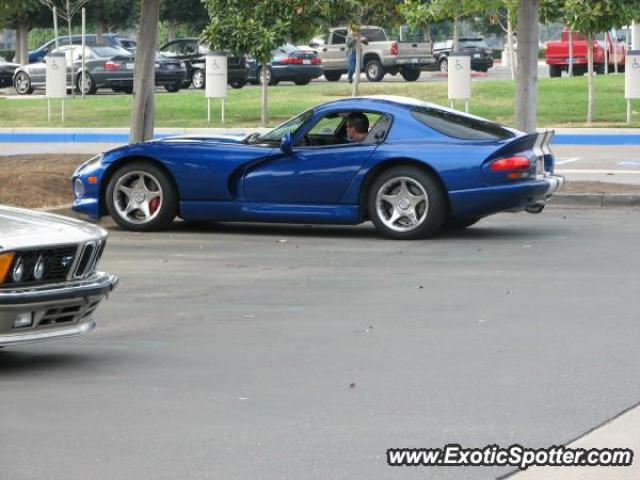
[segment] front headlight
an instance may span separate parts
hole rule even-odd
[[[185,69],[186,69],[186,64],[184,62],[180,62],[180,68]]]
[[[74,194],[77,199],[80,199],[84,197],[85,192],[85,188],[83,183],[81,179],[80,178],[76,178],[73,185]]]
[[[80,165],[76,170],[73,176],[77,176],[81,171],[90,167],[92,167],[100,163],[104,157],[105,156],[101,153],[91,158]]]

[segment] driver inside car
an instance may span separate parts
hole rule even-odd
[[[361,112],[351,112],[346,119],[346,134],[349,141],[356,143],[362,143],[368,135],[369,129],[369,121],[367,116]]]

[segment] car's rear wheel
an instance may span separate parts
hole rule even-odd
[[[167,91],[171,93],[173,93],[178,92],[181,88],[181,83],[177,82],[178,83],[171,84],[167,84],[164,86]]]
[[[33,93],[33,89],[29,75],[25,72],[18,72],[14,79],[14,87],[18,94],[25,95]]]
[[[562,68],[561,65],[549,65],[549,74],[551,78],[554,78],[561,77],[562,72]]]
[[[280,82],[278,80],[274,80],[272,70],[270,67],[267,67],[266,72],[266,80],[268,85],[276,85]],[[260,67],[257,72],[257,77],[260,85],[261,84],[262,84],[263,79],[262,78],[262,67]]]
[[[135,231],[147,231],[160,230],[170,226],[178,212],[178,200],[177,193],[172,181],[164,171],[152,163],[144,161],[137,161],[125,165],[115,172],[106,189],[106,205],[109,213],[116,223],[125,229]]]
[[[84,72],[77,75],[76,81],[76,87],[77,91],[84,95],[95,94],[97,90],[96,84],[92,76],[88,72]]]
[[[328,81],[334,82],[335,81],[339,81],[342,75],[342,73],[338,71],[326,71],[324,74],[325,79]]]
[[[191,82],[193,86],[193,88],[198,89],[203,89],[205,86],[205,74],[203,70],[198,68],[197,68],[193,70],[191,78]]]
[[[240,89],[244,87],[246,83],[246,80],[241,78],[234,78],[230,80],[229,84],[232,88],[236,89]]]
[[[421,72],[419,69],[411,68],[404,68],[400,71],[402,76],[405,81],[417,81],[420,76]]]
[[[366,62],[365,70],[365,74],[368,80],[372,82],[378,82],[382,80],[385,74],[385,70],[380,60],[374,58]]]
[[[432,175],[418,168],[410,166],[400,166],[388,170],[379,175],[373,182],[369,191],[368,200],[368,210],[372,221],[381,234],[392,239],[403,239],[407,240],[425,238],[435,235],[443,225],[446,217],[446,196],[439,183]]]

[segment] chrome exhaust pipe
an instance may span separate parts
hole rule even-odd
[[[530,205],[525,208],[525,211],[532,214],[538,214],[542,212],[546,205],[545,203],[538,203],[536,204]]]

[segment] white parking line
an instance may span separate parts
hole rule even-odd
[[[580,161],[580,157],[575,157],[573,158],[556,158],[555,164],[557,165],[561,165],[578,161],[579,159]]]
[[[618,166],[637,167],[640,167],[640,161],[625,161],[617,163]]]

